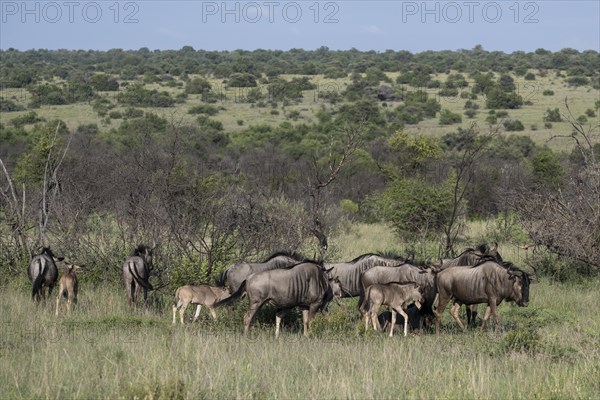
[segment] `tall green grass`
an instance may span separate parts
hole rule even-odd
[[[184,326],[171,324],[170,296],[153,294],[150,307],[129,310],[124,292],[116,287],[90,287],[82,284],[78,305],[73,315],[54,316],[54,298],[42,307],[31,303],[28,291],[13,287],[3,289],[0,295],[0,398],[286,398],[348,398],[352,399],[381,398],[429,399],[433,398],[480,399],[535,398],[598,398],[600,394],[600,319],[596,307],[600,300],[599,283],[575,286],[542,281],[531,288],[531,306],[522,308],[504,304],[500,306],[500,333],[459,332],[448,314],[444,316],[442,333],[438,338],[431,332],[390,338],[370,331],[365,334],[356,311],[356,301],[351,299],[333,305],[329,314],[316,316],[310,338],[302,337],[299,313],[294,313],[287,319],[281,339],[274,340],[273,308],[266,307],[248,338],[240,336],[245,303],[240,303],[234,311],[219,309],[219,320],[213,323],[204,312],[199,322]]]

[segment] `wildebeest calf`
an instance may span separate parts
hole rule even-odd
[[[56,316],[58,316],[60,306],[61,298],[65,298],[67,302],[66,306],[68,313],[71,313],[73,305],[77,303],[78,283],[76,272],[81,266],[70,264],[66,264],[64,273],[61,277],[59,283],[59,290],[56,302]]]
[[[180,309],[180,320],[183,325],[184,323],[184,314],[189,304],[196,304],[197,306],[193,321],[194,322],[198,319],[202,305],[207,306],[214,320],[217,318],[213,305],[217,302],[229,296],[229,291],[225,288],[217,287],[204,284],[198,286],[186,285],[178,288],[175,295],[175,299],[173,307],[173,324],[176,324],[176,312],[179,307]]]
[[[408,324],[408,314],[404,311],[413,303],[419,310],[424,300],[416,283],[399,283],[395,282],[386,284],[376,284],[372,285],[367,288],[361,308],[365,316],[365,330],[368,330],[369,319],[371,319],[373,326],[375,330],[381,330],[377,317],[377,313],[381,305],[385,305],[392,310],[392,318],[389,336],[392,337],[395,323],[396,323],[396,312],[400,313],[404,319],[404,336],[407,336]]]

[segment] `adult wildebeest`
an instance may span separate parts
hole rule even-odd
[[[67,303],[66,304],[67,312],[71,313],[74,304],[77,304],[78,284],[78,280],[76,272],[82,266],[71,264],[66,264],[64,273],[59,280],[59,290],[56,301],[56,310],[55,315],[58,317],[61,298],[65,298]]]
[[[48,296],[50,296],[54,286],[58,277],[58,271],[55,263],[64,259],[63,257],[56,257],[49,247],[42,247],[39,255],[37,255],[31,260],[28,271],[28,276],[32,284],[32,300],[36,301],[45,300],[46,296],[46,288],[48,292]]]
[[[139,245],[134,251],[133,255],[127,258],[122,267],[122,274],[125,286],[127,291],[129,304],[131,306],[136,304],[140,289],[143,291],[144,302],[147,301],[147,290],[153,290],[153,286],[150,284],[149,279],[152,268],[152,255],[156,246],[154,243],[153,247],[143,245]]]
[[[357,257],[349,262],[325,264],[325,268],[330,270],[329,276],[338,278],[342,287],[342,297],[354,297],[360,295],[360,276],[367,270],[376,266],[390,266],[397,265],[406,260],[399,258],[392,258],[372,253],[368,253]]]
[[[496,308],[503,300],[514,301],[520,306],[527,306],[529,299],[529,291],[530,279],[529,274],[507,263],[501,264],[491,261],[486,261],[479,265],[472,267],[455,267],[447,269],[438,273],[436,284],[439,298],[437,308],[435,312],[436,320],[436,334],[439,334],[439,328],[442,314],[449,301],[455,301],[450,313],[464,332],[465,328],[458,315],[458,310],[461,304],[468,305],[472,304],[487,303],[488,307],[485,313],[481,330],[483,331],[491,313],[494,317],[495,329],[498,330],[498,317]]]
[[[498,263],[502,263],[502,258],[498,250],[498,244],[494,242],[494,247],[490,248],[487,244],[482,244],[475,248],[467,248],[457,257],[453,259],[443,259],[438,267],[438,271],[441,271],[451,267],[460,266],[473,266],[487,260],[494,261]],[[467,323],[469,327],[475,324],[475,323],[478,312],[478,305],[476,304],[466,306]]]
[[[184,324],[184,314],[189,304],[193,304],[197,305],[196,311],[193,320],[194,323],[198,319],[202,305],[206,305],[210,312],[212,317],[216,320],[217,316],[213,306],[215,303],[228,297],[229,293],[227,289],[204,284],[196,286],[188,285],[177,288],[175,295],[175,300],[173,306],[173,324],[176,323],[176,310],[181,307],[179,314],[181,324]]]
[[[424,300],[421,308],[414,319],[414,313],[409,320],[412,329],[420,329],[424,318],[432,319],[434,314],[432,307],[436,296],[435,277],[436,273],[433,268],[424,267],[420,267],[407,263],[391,267],[380,266],[374,267],[364,272],[361,276],[360,280],[361,284],[360,286],[359,309],[363,318],[365,317],[360,307],[364,300],[364,295],[368,287],[374,284],[385,284],[393,282],[415,282],[418,286]]]
[[[251,274],[275,269],[286,268],[303,260],[305,258],[293,252],[279,252],[270,256],[264,261],[260,263],[237,263],[230,266],[223,272],[217,284],[223,287],[226,283],[231,293],[237,292],[242,282],[248,278]]]
[[[262,305],[269,302],[277,307],[276,314],[276,325],[275,336],[279,337],[280,326],[281,320],[285,312],[295,307],[300,307],[303,313],[304,335],[308,335],[311,321],[317,311],[324,310],[334,297],[340,297],[342,292],[338,280],[328,278],[327,273],[323,266],[318,263],[310,261],[304,261],[285,269],[277,269],[255,273],[242,282],[238,290],[229,297],[215,304],[214,307],[229,304],[240,299],[244,292],[248,295],[249,303],[249,308],[244,317],[244,335],[248,334],[255,314]]]
[[[381,330],[377,316],[377,312],[382,305],[386,305],[392,313],[391,323],[389,336],[393,337],[394,326],[396,322],[396,312],[401,314],[404,320],[404,336],[407,336],[408,326],[408,316],[405,311],[409,305],[415,304],[416,308],[420,310],[423,302],[423,297],[415,282],[405,283],[392,282],[385,284],[378,284],[370,285],[366,290],[363,302],[360,307],[365,317],[365,331],[368,330],[369,319],[371,321],[375,330]]]

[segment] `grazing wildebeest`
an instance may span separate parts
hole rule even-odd
[[[134,251],[133,255],[127,258],[122,267],[122,274],[128,296],[129,305],[131,306],[136,304],[140,289],[143,290],[144,303],[147,301],[147,290],[153,290],[153,286],[150,284],[149,279],[152,268],[152,253],[156,246],[154,243],[153,247],[143,245],[139,245]]]
[[[239,300],[245,292],[249,300],[249,308],[244,317],[244,335],[248,334],[255,314],[262,305],[269,302],[277,307],[276,314],[276,325],[275,336],[279,337],[280,326],[281,320],[285,312],[295,307],[300,307],[303,313],[304,335],[308,335],[311,321],[317,311],[324,310],[334,297],[341,297],[341,288],[337,279],[329,279],[323,266],[316,262],[305,261],[285,269],[277,269],[255,273],[242,282],[238,290],[229,297],[215,304],[214,308]]]
[[[391,266],[396,265],[406,260],[399,258],[392,258],[372,253],[368,253],[357,257],[349,262],[325,264],[326,269],[331,269],[329,276],[338,278],[342,287],[342,297],[354,297],[360,295],[360,275],[367,270],[376,266]]]
[[[28,276],[32,284],[32,300],[36,301],[45,300],[46,296],[46,288],[48,292],[48,296],[50,296],[54,286],[58,277],[58,271],[55,263],[64,259],[63,257],[56,257],[49,247],[42,247],[39,255],[37,255],[31,260],[28,271]]]
[[[498,330],[498,317],[496,308],[503,300],[516,302],[520,306],[527,306],[529,299],[529,291],[530,279],[529,274],[507,263],[499,264],[492,261],[485,261],[480,265],[469,267],[455,267],[447,269],[438,273],[436,283],[439,298],[437,308],[435,312],[436,320],[436,334],[439,334],[439,328],[442,314],[449,301],[455,301],[450,313],[464,332],[465,328],[458,315],[458,310],[461,304],[468,305],[472,304],[487,303],[488,307],[485,313],[481,330],[483,331],[491,313],[494,317],[495,329]]]
[[[188,285],[179,287],[176,291],[175,296],[175,300],[173,306],[173,324],[176,324],[176,312],[178,308],[181,308],[179,313],[181,324],[184,324],[184,314],[189,304],[193,304],[197,305],[196,311],[193,320],[194,323],[198,319],[202,305],[206,305],[215,321],[217,317],[213,304],[230,296],[229,295],[229,291],[225,288],[217,287],[204,284],[196,286]]]
[[[76,272],[82,266],[71,264],[66,264],[64,273],[59,280],[59,290],[56,302],[56,310],[55,315],[58,317],[61,298],[65,298],[66,300],[67,313],[71,313],[74,304],[77,304],[78,284],[78,280]]]
[[[490,248],[487,244],[481,244],[474,249],[470,248],[465,249],[459,256],[453,259],[443,259],[437,271],[441,271],[451,267],[460,266],[474,266],[486,260],[494,261],[498,263],[502,263],[502,258],[498,250],[498,244],[494,242],[494,247]],[[478,312],[478,307],[477,303],[472,305],[466,306],[467,324],[469,326],[474,326]]]
[[[364,295],[368,287],[374,284],[386,284],[392,282],[415,282],[423,296],[424,300],[422,307],[417,314],[415,318],[410,318],[409,322],[412,329],[420,329],[424,320],[432,320],[434,314],[432,307],[436,296],[435,277],[436,271],[432,268],[417,266],[405,263],[400,265],[391,267],[380,266],[374,267],[364,272],[360,278],[361,285],[360,286],[359,309],[363,319],[364,315],[360,307],[364,300]]]
[[[363,302],[360,307],[365,316],[365,331],[368,330],[369,320],[371,320],[374,330],[381,330],[377,316],[377,312],[382,305],[388,306],[392,314],[390,330],[389,336],[392,337],[396,320],[396,313],[400,313],[404,320],[404,336],[407,336],[408,326],[408,316],[405,311],[408,306],[414,304],[419,311],[423,302],[423,297],[415,282],[405,283],[392,282],[385,284],[378,284],[370,285],[366,290]]]
[[[386,332],[391,328],[391,324],[392,314],[390,311],[383,311],[378,315],[377,319],[382,331]],[[413,321],[418,320],[418,312],[419,310],[415,307],[407,307],[406,313],[408,314],[409,326],[413,326]],[[404,317],[397,315],[396,322],[393,327],[395,334],[403,334]]]
[[[217,283],[220,286],[225,286],[225,282],[229,289],[230,293],[236,292],[239,288],[242,282],[248,278],[251,274],[275,269],[286,268],[303,260],[305,258],[293,252],[278,252],[269,257],[261,263],[237,263],[230,266],[223,272]]]

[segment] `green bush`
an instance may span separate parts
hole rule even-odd
[[[520,120],[516,120],[508,119],[503,122],[503,125],[507,131],[522,131],[524,130],[524,126]]]
[[[447,109],[445,109],[441,111],[439,118],[439,124],[442,125],[450,125],[456,123],[461,123],[462,121],[462,116]]]
[[[437,236],[442,231],[452,212],[452,184],[432,184],[424,180],[415,178],[397,180],[386,189],[377,201],[379,210],[384,219],[390,222],[400,237],[414,239],[415,233],[427,237]]]
[[[536,330],[530,329],[518,328],[509,332],[502,337],[501,344],[505,352],[512,352],[535,353],[541,351],[543,346],[541,340],[540,335]]]

